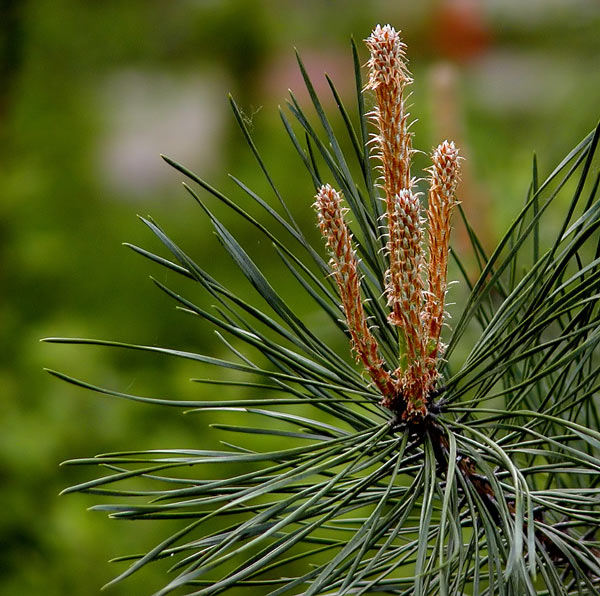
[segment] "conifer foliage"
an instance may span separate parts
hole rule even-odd
[[[329,80],[351,149],[345,154],[300,59],[299,65],[316,114],[315,124],[293,96],[281,115],[286,132],[314,186],[316,215],[323,242],[314,243],[295,221],[254,142],[237,104],[230,101],[241,132],[274,193],[275,205],[236,179],[240,197],[228,197],[171,158],[164,159],[192,183],[186,187],[208,218],[220,242],[260,298],[260,306],[227,288],[195,261],[150,218],[143,221],[166,248],[163,256],[133,245],[132,250],[208,292],[217,307],[209,311],[156,280],[155,284],[185,311],[212,323],[233,357],[228,359],[171,348],[86,339],[52,338],[48,341],[143,351],[246,373],[246,381],[231,380],[231,386],[252,392],[253,398],[179,401],[123,393],[53,371],[61,379],[109,396],[189,410],[235,410],[255,425],[215,425],[223,431],[245,436],[278,438],[276,450],[224,442],[223,449],[171,449],[105,454],[66,463],[98,467],[98,477],[68,489],[108,498],[94,508],[120,520],[174,520],[181,528],[145,554],[121,558],[129,565],[114,581],[120,581],[157,560],[172,562],[164,584],[154,594],[217,595],[238,587],[250,594],[357,595],[361,594],[436,595],[594,595],[600,590],[600,458],[599,378],[600,362],[600,202],[598,198],[598,128],[583,139],[542,182],[534,160],[527,198],[492,254],[487,254],[463,215],[456,193],[461,159],[453,142],[444,140],[432,153],[424,202],[410,167],[414,151],[405,90],[411,82],[404,44],[395,28],[377,26],[365,42],[370,53],[366,86],[355,45],[356,111],[349,111]],[[294,312],[249,253],[212,211],[206,197],[226,204],[273,245],[274,253],[334,329],[346,334],[352,350],[336,350]],[[445,323],[448,260],[453,259],[468,297],[449,329]],[[460,215],[472,244],[472,255],[449,252],[452,213]],[[242,205],[251,198],[265,217],[256,219]]]

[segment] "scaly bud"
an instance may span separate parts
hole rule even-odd
[[[408,131],[407,119],[409,115],[406,111],[403,93],[406,86],[412,82],[407,66],[405,52],[406,46],[401,40],[398,32],[389,25],[382,27],[378,25],[369,37],[365,41],[370,51],[371,57],[368,62],[369,72],[369,81],[366,88],[375,91],[377,106],[371,114],[379,132],[374,139],[378,147],[378,158],[382,161],[383,182],[389,214],[393,209],[391,203],[400,190],[411,188],[410,164],[412,152],[412,136]]]
[[[444,318],[445,297],[447,289],[447,271],[452,210],[457,203],[455,193],[459,178],[460,156],[453,142],[444,141],[435,150],[432,156],[433,165],[429,170],[430,176],[429,201],[427,213],[429,233],[428,293],[424,315],[427,327],[429,357],[434,360],[443,353],[444,348],[439,341]]]
[[[420,204],[418,197],[408,189],[404,189],[396,196],[394,204],[395,210],[388,222],[389,237],[387,246],[390,266],[386,274],[386,296],[392,311],[389,317],[390,322],[400,328],[401,340],[404,344],[402,359],[397,374],[402,378],[402,393],[406,406],[407,417],[422,416],[426,414],[426,401],[428,386],[426,371],[426,343],[421,313],[424,303],[424,291],[421,273],[423,268],[422,239]]]
[[[409,190],[402,190],[396,197],[393,214],[388,221],[388,230],[389,234],[387,248],[390,266],[386,274],[386,296],[392,311],[389,317],[391,323],[399,326],[404,330],[407,347],[407,356],[411,359],[422,358],[422,324],[420,317],[423,301],[423,285],[421,274],[423,265],[420,202],[417,196]]]
[[[357,258],[352,245],[352,237],[343,216],[348,210],[341,206],[342,196],[328,184],[319,188],[314,206],[317,211],[319,226],[331,256],[329,263],[338,288],[354,351],[366,369],[374,384],[382,394],[385,402],[393,400],[397,392],[396,384],[390,373],[385,369],[383,361],[379,355],[377,341],[369,329],[360,294],[360,278]]]

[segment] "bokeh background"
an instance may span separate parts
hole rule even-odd
[[[349,38],[364,39],[376,23],[390,23],[404,31],[415,81],[413,88],[415,147],[427,151],[443,137],[455,138],[467,157],[461,200],[487,246],[491,247],[526,196],[533,152],[537,152],[542,177],[597,123],[599,99],[600,4],[595,0],[460,0],[408,2],[381,0],[127,0],[0,0],[0,514],[0,595],[92,595],[122,567],[106,564],[108,558],[149,548],[165,535],[165,526],[111,522],[104,515],[85,511],[97,500],[87,495],[57,496],[64,487],[90,478],[88,469],[58,466],[61,461],[108,451],[166,447],[202,447],[215,440],[204,419],[99,396],[59,382],[42,371],[43,367],[54,368],[118,390],[187,399],[210,399],[211,390],[188,382],[197,372],[177,362],[114,351],[39,343],[41,337],[60,335],[105,338],[191,349],[219,356],[224,350],[208,327],[179,314],[148,278],[158,270],[121,245],[126,241],[157,249],[157,243],[135,215],[149,213],[200,262],[243,288],[228,258],[219,251],[203,214],[179,185],[182,177],[159,159],[160,152],[171,156],[239,198],[226,173],[231,172],[262,192],[267,187],[235,126],[226,94],[233,93],[277,182],[305,227],[314,227],[310,182],[290,149],[277,112],[290,87],[307,104],[292,49],[298,47],[329,109],[334,107],[321,73],[328,72],[351,105],[353,80]],[[162,585],[162,569],[150,569],[108,592],[115,595],[145,595]],[[222,215],[246,243],[258,243],[254,233],[230,215]]]

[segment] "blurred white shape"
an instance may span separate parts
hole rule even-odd
[[[172,170],[160,158],[159,154],[165,154],[192,169],[205,174],[219,164],[222,151],[225,120],[227,112],[225,79],[219,72],[170,73],[154,70],[131,70],[115,72],[105,82],[100,94],[103,129],[99,141],[99,173],[102,185],[110,192],[124,198],[149,198],[173,182]]]
[[[475,64],[471,71],[472,90],[479,103],[494,111],[501,113],[528,113],[542,110],[551,111],[564,103],[569,96],[573,71],[572,63],[567,59],[560,60],[555,57],[539,53],[533,54],[505,51],[497,51],[489,53]]]
[[[517,29],[527,29],[533,26],[538,26],[544,23],[553,22],[563,19],[571,26],[578,22],[584,21],[591,16],[598,15],[600,9],[599,0],[484,0],[483,4],[485,9],[492,18],[507,22]]]

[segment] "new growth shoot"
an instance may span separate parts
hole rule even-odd
[[[428,208],[424,219],[419,193],[415,192],[416,180],[411,174],[411,161],[414,152],[405,95],[406,87],[412,83],[405,52],[406,47],[394,27],[378,25],[366,41],[371,56],[368,62],[369,80],[366,89],[374,92],[376,105],[370,116],[377,130],[371,141],[375,148],[374,157],[379,161],[380,185],[385,203],[385,227],[387,266],[384,282],[385,294],[389,309],[388,322],[397,328],[399,340],[398,366],[394,371],[387,370],[376,340],[369,328],[362,303],[358,262],[345,216],[348,210],[342,207],[342,194],[328,185],[322,186],[317,193],[315,205],[321,230],[331,257],[330,264],[339,293],[354,352],[382,396],[381,404],[407,420],[419,420],[427,416],[432,394],[440,376],[438,365],[446,349],[440,338],[445,316],[444,304],[447,287],[447,269],[452,210],[456,204],[455,193],[459,175],[459,153],[453,142],[444,141],[433,152],[429,175]],[[427,235],[427,252],[423,246]]]

